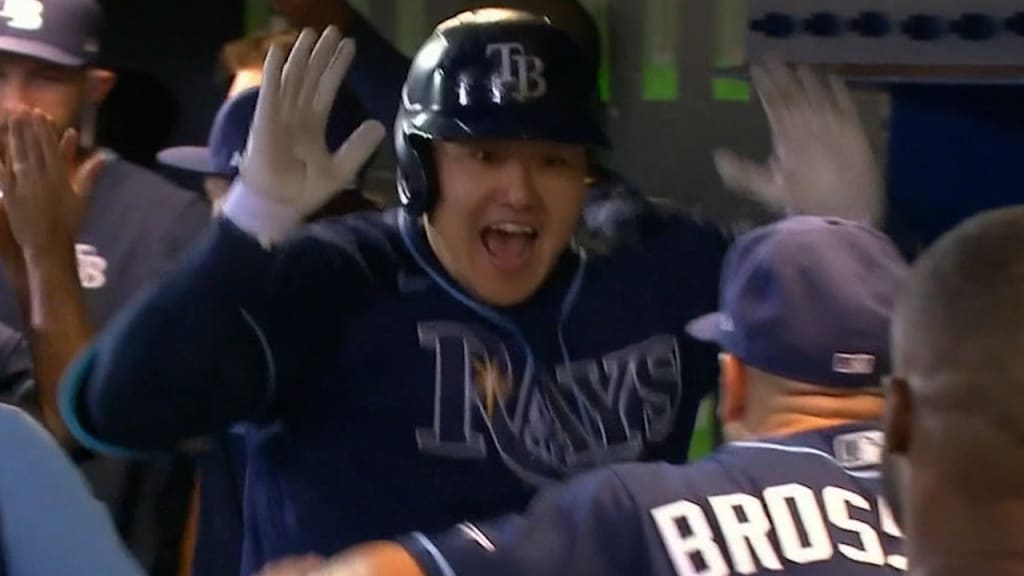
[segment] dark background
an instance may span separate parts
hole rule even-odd
[[[745,0],[582,0],[599,21],[606,40],[605,96],[608,128],[615,147],[609,161],[648,194],[671,197],[718,220],[744,225],[764,218],[757,207],[723,190],[712,165],[711,150],[724,146],[761,158],[769,151],[768,129],[756,97],[751,100],[743,83],[714,78],[714,66],[734,64],[741,60]],[[201,144],[228,85],[218,71],[218,52],[223,43],[256,29],[269,27],[267,0],[177,0],[173,2],[105,0],[108,19],[104,60],[123,75],[104,112],[102,140],[129,158],[146,164],[160,147],[175,144]],[[407,52],[413,50],[436,22],[458,11],[465,2],[458,0],[351,0],[356,7]],[[886,98],[867,94],[862,99],[863,114],[881,149]],[[379,194],[390,197],[391,169],[386,151],[379,157],[371,184]]]

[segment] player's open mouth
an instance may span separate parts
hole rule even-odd
[[[501,222],[484,227],[480,234],[483,245],[497,267],[503,270],[512,271],[522,266],[528,259],[532,252],[538,237],[538,231],[533,227],[519,223],[507,222]]]

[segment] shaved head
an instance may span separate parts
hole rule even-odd
[[[894,368],[899,375],[906,377],[922,409],[934,403],[935,412],[956,413],[965,412],[991,420],[1024,436],[1024,206],[987,213],[967,221],[934,245],[915,265],[895,312],[893,327]]]
[[[897,304],[892,326],[893,378],[886,392],[886,492],[896,499],[897,513],[907,537],[908,562],[920,574],[1024,574],[1024,548],[1018,538],[1024,527],[1024,206],[994,211],[972,218],[939,240],[916,262]]]

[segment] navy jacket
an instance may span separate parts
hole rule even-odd
[[[227,221],[221,221],[181,270],[113,323],[73,368],[63,389],[65,411],[77,436],[92,447],[118,453],[171,449],[181,440],[221,431],[238,422],[251,422],[246,473],[246,528],[243,570],[252,570],[273,559],[310,550],[329,554],[359,541],[445,527],[462,519],[492,516],[522,508],[537,487],[597,465],[630,459],[683,459],[699,401],[716,384],[715,350],[685,336],[685,322],[716,307],[719,266],[727,243],[717,231],[674,216],[646,219],[629,238],[596,255],[567,252],[547,283],[527,303],[499,311],[475,301],[456,286],[434,259],[419,223],[398,212],[362,214],[317,224],[282,248],[269,253]]]
[[[541,493],[524,516],[511,516],[488,522],[464,524],[431,538],[417,533],[402,540],[429,576],[580,575],[686,576],[700,574],[757,574],[782,573],[794,575],[869,576],[900,573],[906,570],[902,535],[881,495],[879,468],[884,434],[866,422],[818,430],[780,438],[729,444],[705,460],[683,467],[666,464],[629,464],[603,469]]]

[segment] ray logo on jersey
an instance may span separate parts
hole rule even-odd
[[[489,435],[508,466],[526,481],[539,484],[603,463],[638,459],[645,444],[665,439],[674,427],[682,389],[679,351],[675,336],[656,336],[596,359],[574,360],[543,368],[530,358],[517,367],[507,346],[498,337],[482,329],[454,323],[421,323],[419,330],[421,348],[433,354],[435,361],[435,397],[433,426],[417,429],[417,440],[422,453],[457,458],[483,459],[489,453],[485,435]]]

